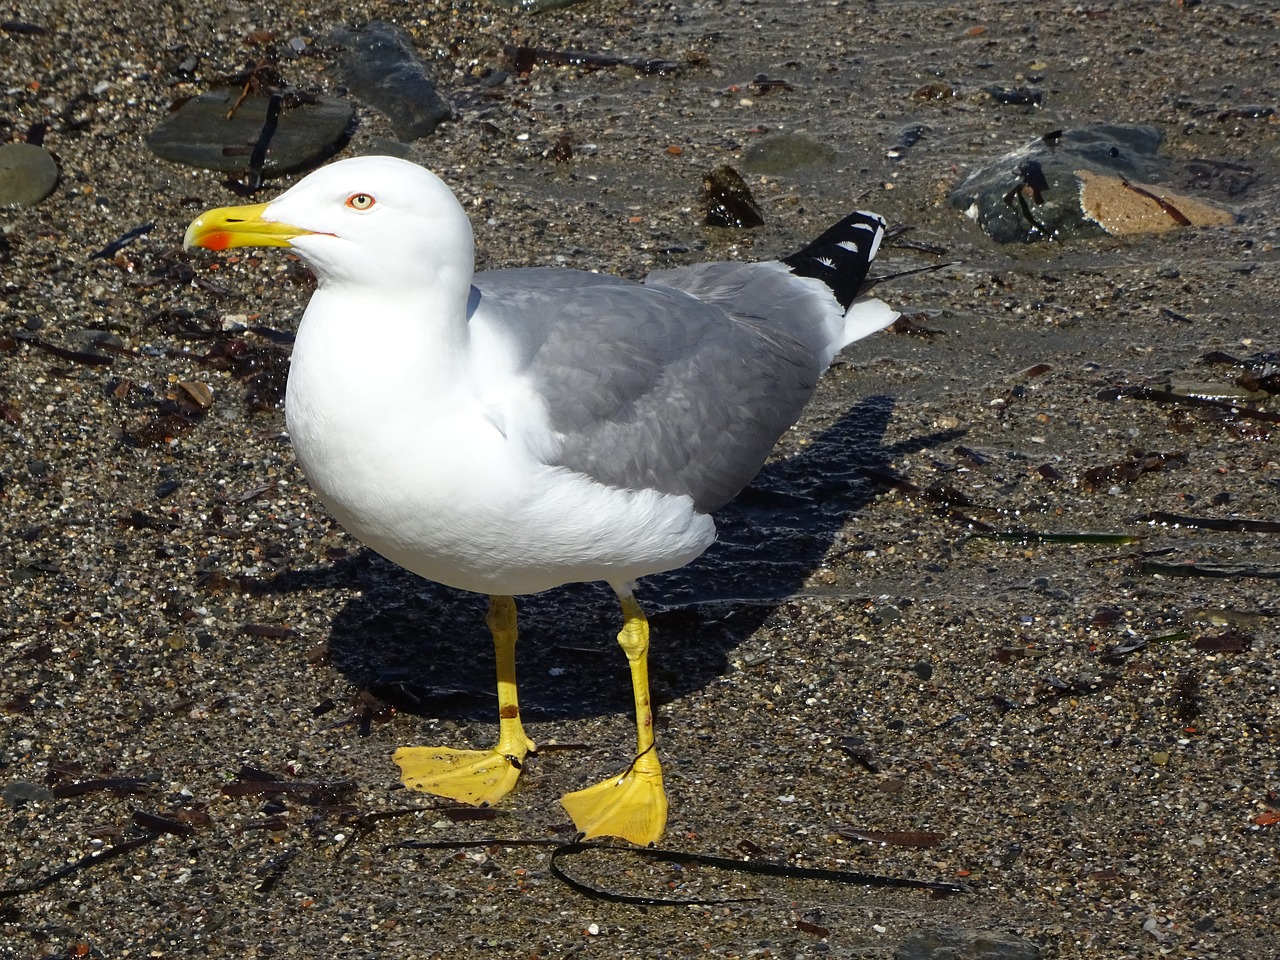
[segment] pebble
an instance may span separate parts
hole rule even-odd
[[[33,206],[49,195],[57,184],[59,173],[57,165],[48,151],[41,147],[26,143],[14,143],[0,146],[0,208]]]
[[[743,169],[750,173],[774,176],[784,174],[802,167],[831,163],[837,158],[837,152],[826,144],[799,134],[780,134],[755,143],[745,151],[742,162]]]

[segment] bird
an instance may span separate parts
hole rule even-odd
[[[610,836],[641,845],[654,845],[666,829],[668,802],[655,741],[648,675],[649,624],[634,594],[637,579],[691,563],[716,539],[713,514],[752,481],[782,434],[794,424],[838,350],[891,324],[899,314],[871,294],[869,272],[887,225],[874,213],[852,212],[790,257],[756,262],[712,262],[652,271],[640,282],[585,271],[537,266],[476,272],[474,235],[466,211],[444,181],[417,163],[393,157],[363,155],[321,166],[270,202],[210,209],[189,224],[183,246],[219,251],[242,247],[289,247],[309,265],[317,282],[297,329],[286,390],[285,422],[299,466],[328,511],[351,535],[385,558],[428,580],[489,597],[486,621],[495,648],[498,740],[490,749],[462,750],[439,746],[402,747],[393,755],[405,786],[463,803],[494,805],[513,788],[534,743],[521,722],[515,666],[516,598],[575,582],[606,581],[618,597],[623,621],[617,639],[631,668],[637,748],[622,772],[560,798],[581,839]]]

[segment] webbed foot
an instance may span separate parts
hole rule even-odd
[[[664,790],[661,769],[655,753],[651,751],[640,757],[625,773],[562,797],[561,802],[585,840],[600,836],[613,836],[644,846],[656,842],[664,833],[668,811],[668,802]]]
[[[520,773],[525,756],[535,745],[526,739],[524,743],[500,744],[489,750],[458,750],[446,747],[405,747],[396,751],[392,759],[400,766],[403,783],[409,788],[474,805],[493,805],[513,789]]]

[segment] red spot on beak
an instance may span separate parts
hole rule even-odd
[[[225,250],[230,246],[231,240],[231,235],[225,231],[214,231],[202,238],[199,245],[214,251],[221,251]]]

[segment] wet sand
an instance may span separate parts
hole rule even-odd
[[[0,899],[0,957],[896,956],[904,941],[941,928],[1000,931],[1008,958],[1026,940],[1045,957],[1263,957],[1272,952],[1280,876],[1275,533],[1150,521],[1151,515],[1275,522],[1280,490],[1273,422],[1160,399],[1165,386],[1203,397],[1232,390],[1239,371],[1203,358],[1276,351],[1277,239],[1276,11],[1251,5],[1143,3],[1125,7],[775,3],[587,4],[534,17],[477,6],[316,5],[305,11],[190,6],[119,17],[103,5],[55,4],[13,15],[48,32],[0,31],[8,140],[40,121],[63,173],[58,191],[34,209],[1,211],[0,388],[5,442],[0,447],[0,787],[0,889],[32,884],[91,853],[139,843],[35,891]],[[327,518],[296,467],[267,383],[215,351],[239,340],[273,372],[310,289],[306,269],[278,251],[183,255],[181,231],[199,210],[236,201],[218,176],[152,158],[144,139],[173,104],[297,36],[315,37],[315,54],[280,62],[282,80],[305,91],[338,92],[325,40],[332,27],[380,16],[410,28],[460,115],[406,151],[450,181],[474,218],[482,267],[558,264],[638,276],[673,261],[785,255],[855,205],[912,228],[881,256],[887,270],[960,260],[881,291],[932,335],[882,333],[844,356],[764,474],[723,516],[721,542],[692,567],[641,585],[654,625],[654,695],[673,811],[665,844],[675,849],[966,884],[958,897],[745,875],[610,856],[566,865],[585,880],[627,895],[755,899],[699,907],[639,907],[584,898],[550,875],[547,848],[502,841],[566,839],[568,824],[555,799],[618,768],[630,746],[630,700],[611,596],[598,586],[560,590],[522,602],[522,705],[541,752],[493,821],[462,821],[398,787],[389,753],[406,743],[484,743],[493,736],[492,668],[481,600],[419,582],[366,552]],[[1056,128],[1100,122],[1157,124],[1170,158],[1205,161],[1206,176],[1172,185],[1239,212],[1240,224],[1150,237],[998,247],[946,202],[968,167]],[[755,232],[701,226],[702,174],[778,132],[802,133],[835,149],[836,159],[750,182],[768,222]],[[545,65],[491,88],[478,83],[509,43],[680,60],[676,75]],[[389,149],[386,119],[363,107],[347,153]],[[1040,108],[999,106],[982,89],[1030,84],[1045,94]],[[997,532],[1112,535],[1109,543],[975,537],[983,525]],[[938,833],[923,846],[858,842],[849,832]],[[157,226],[112,258],[89,255],[147,222]],[[43,350],[29,339],[76,352],[95,339],[108,365]],[[465,849],[410,849],[402,841],[497,840]],[[888,153],[917,124],[928,128],[899,158]],[[911,95],[933,82],[956,92],[940,101]],[[200,58],[194,83],[172,71],[191,54]],[[254,784],[266,776],[295,784],[281,795]],[[553,146],[567,136],[575,157],[557,163]]]

